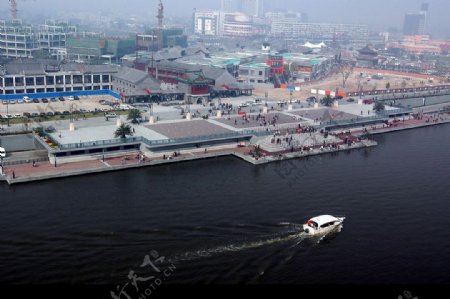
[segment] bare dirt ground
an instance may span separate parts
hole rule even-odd
[[[430,83],[426,75],[404,73],[387,71],[363,69],[355,69],[347,80],[345,88],[343,88],[343,78],[342,74],[335,74],[323,80],[294,85],[301,87],[301,91],[293,91],[292,99],[304,99],[312,95],[311,93],[311,89],[327,90],[335,91],[336,90],[349,92],[352,91],[357,91],[360,83],[364,91],[386,89],[386,84],[389,83],[391,89],[398,88],[409,88],[428,85],[438,85],[442,82],[441,78],[436,78]],[[265,97],[266,91],[269,98],[279,100],[290,100],[290,91],[286,89],[278,89],[263,87],[257,87],[252,93],[257,97]],[[368,78],[375,74],[381,74],[384,78],[380,80]]]

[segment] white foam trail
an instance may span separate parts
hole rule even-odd
[[[210,257],[216,254],[219,254],[232,252],[236,252],[268,246],[279,243],[283,243],[292,240],[299,239],[296,243],[296,245],[300,244],[304,240],[307,235],[303,232],[297,232],[297,233],[286,236],[263,240],[240,244],[233,244],[209,249],[194,251],[196,252],[187,252],[181,256],[177,256],[173,259],[171,259],[172,262],[177,261],[188,260],[192,260],[204,257]]]

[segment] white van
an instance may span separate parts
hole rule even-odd
[[[6,152],[4,148],[0,147],[0,156],[1,158],[5,158],[6,156]]]

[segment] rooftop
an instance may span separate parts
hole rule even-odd
[[[269,66],[265,63],[249,63],[241,65],[241,67],[253,68],[257,68],[262,69],[270,68],[270,66]]]

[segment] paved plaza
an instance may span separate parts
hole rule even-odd
[[[356,115],[344,112],[335,108],[320,108],[316,109],[306,109],[298,111],[293,111],[289,113],[297,115],[306,119],[309,119],[313,121],[318,121],[320,122],[334,120],[346,120],[355,119]]]
[[[233,131],[227,129],[221,126],[212,123],[206,120],[193,120],[191,121],[187,121],[146,125],[145,127],[151,130],[167,137],[168,138],[180,138],[200,136],[216,135],[221,134],[232,133]]]
[[[214,120],[216,121],[234,128],[245,129],[270,126],[274,124],[276,125],[293,123],[294,124],[304,121],[301,117],[293,115],[289,115],[284,113],[270,113],[266,114],[257,114],[226,117]]]

